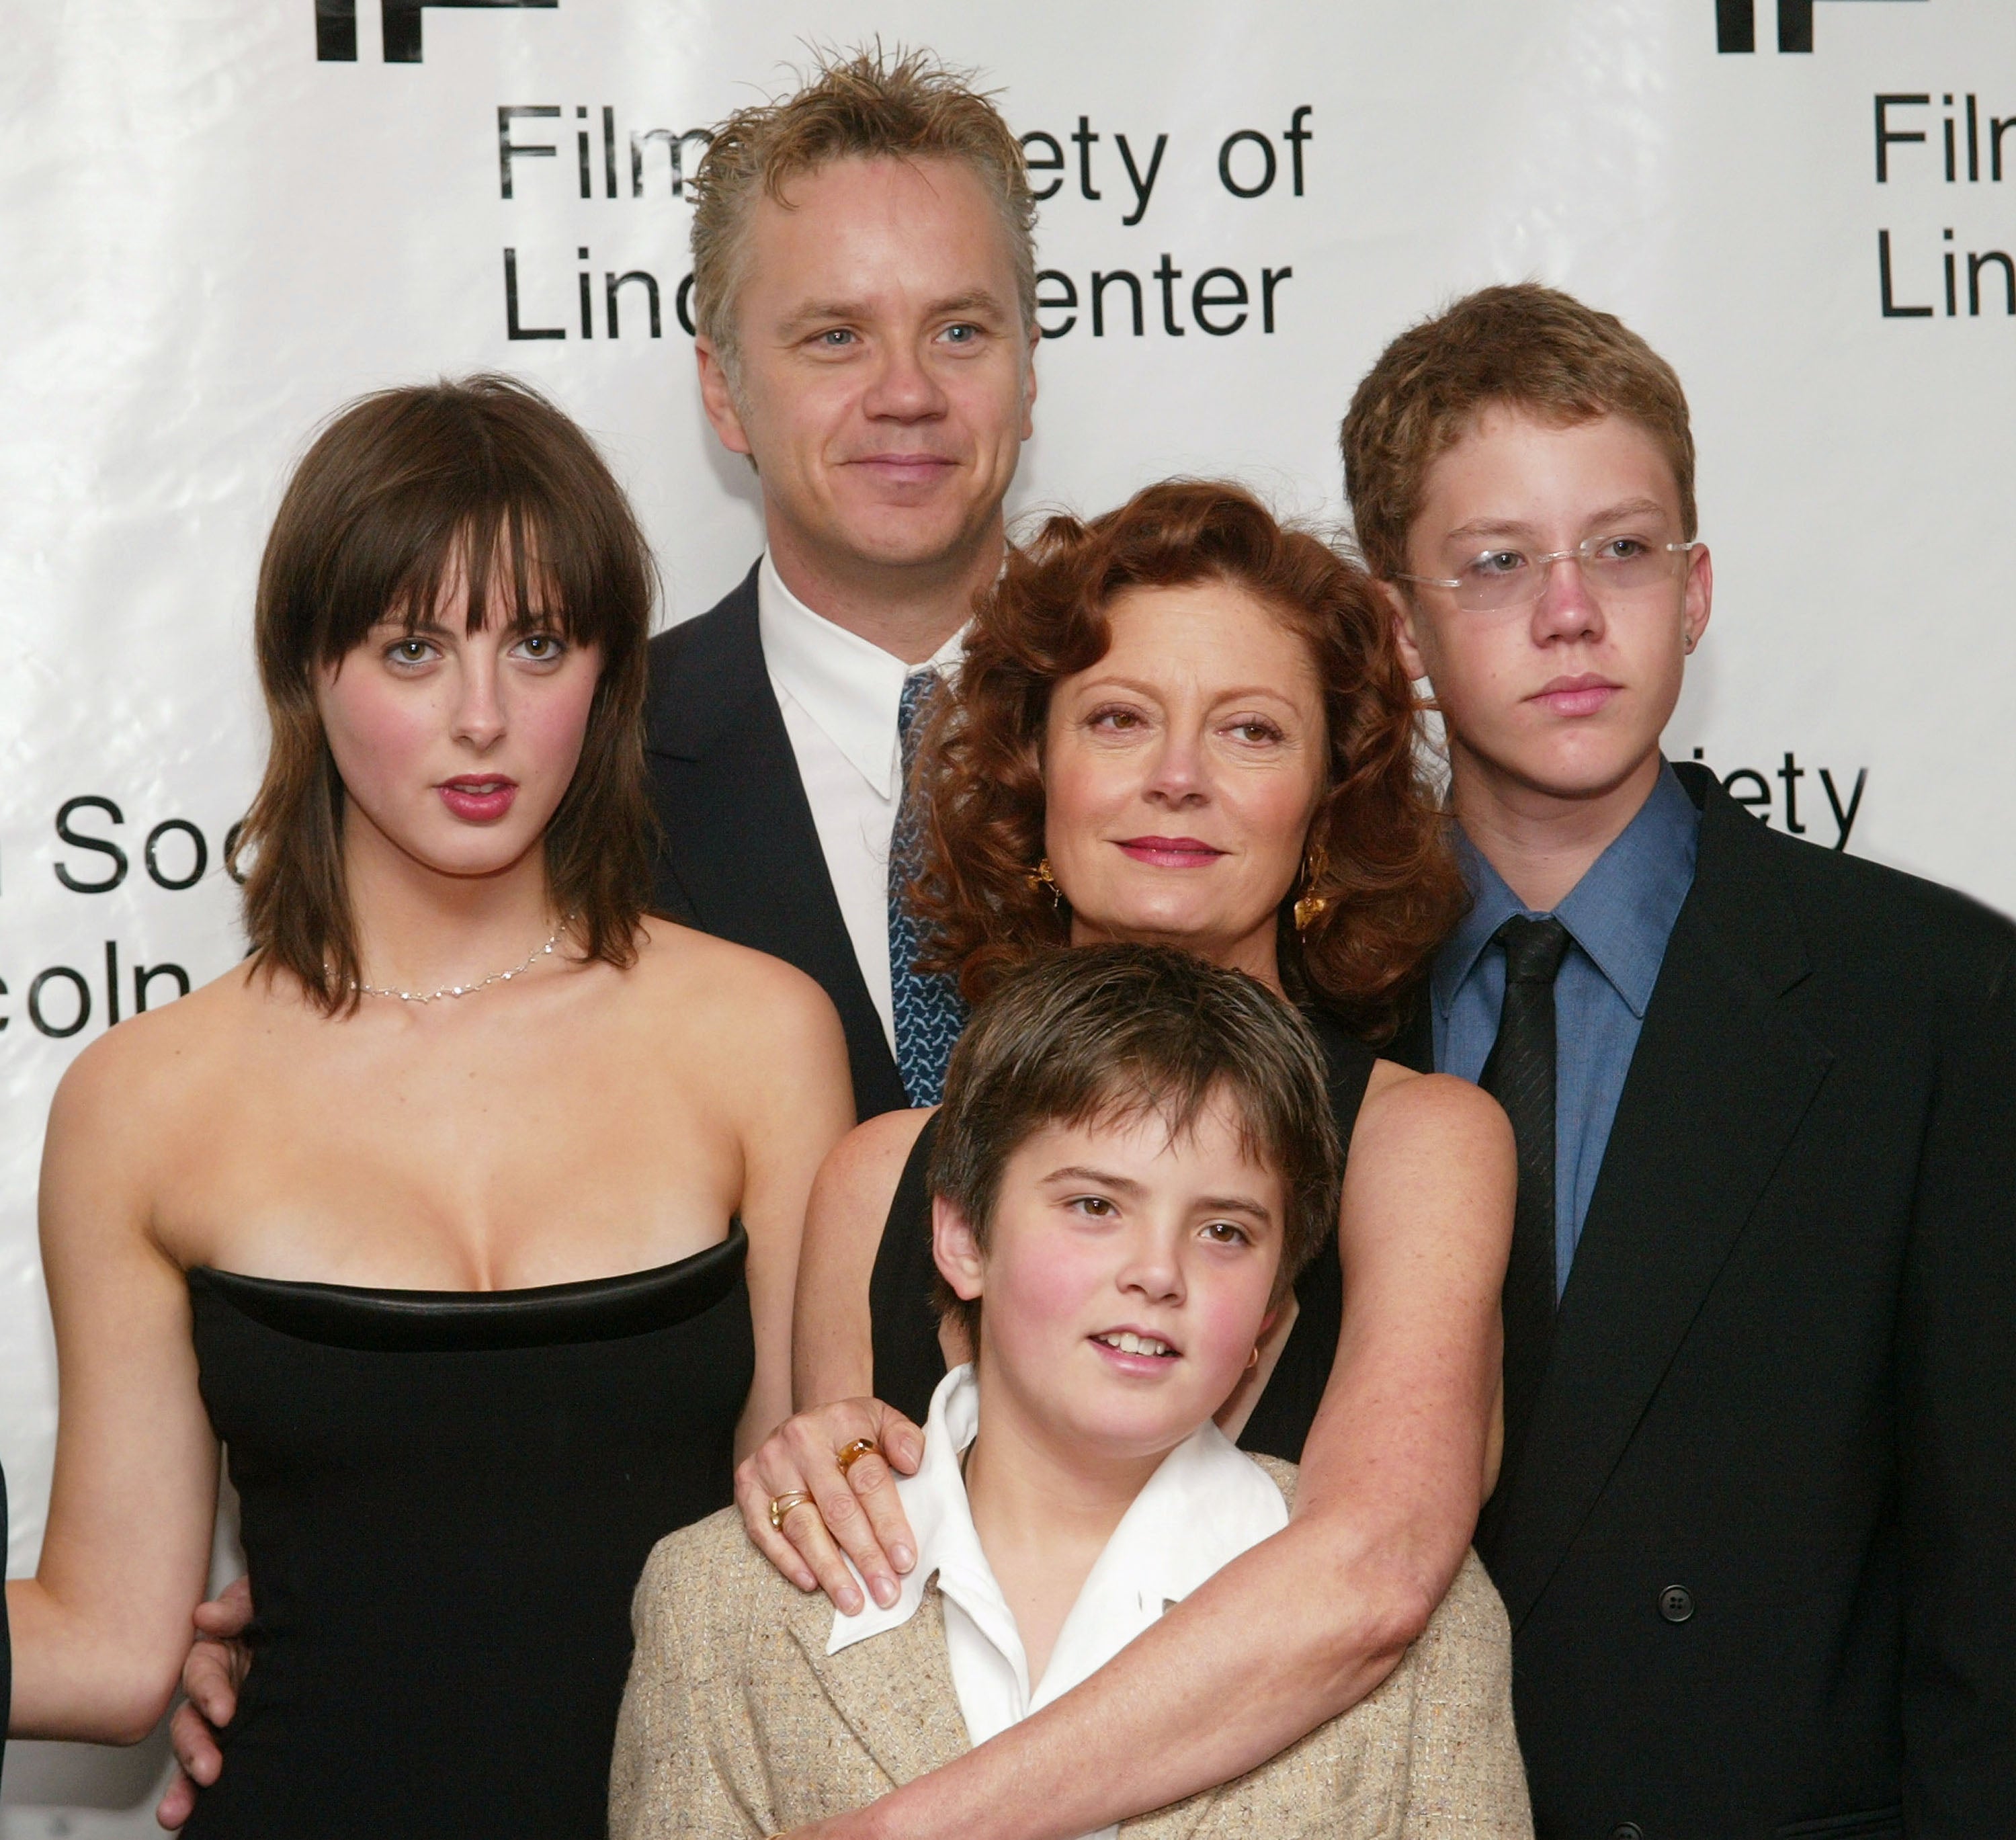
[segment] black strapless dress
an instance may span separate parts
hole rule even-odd
[[[925,1174],[938,1124],[935,1112],[924,1126],[903,1169],[889,1212],[871,1277],[870,1293],[875,1395],[922,1424],[933,1392],[945,1371],[932,1295],[935,1269],[931,1255],[931,1206]],[[1246,1450],[1297,1462],[1330,1374],[1342,1318],[1341,1276],[1334,1232],[1297,1282],[1298,1316],[1268,1382],[1237,1442]],[[1374,1050],[1348,1034],[1328,1014],[1305,1011],[1325,1057],[1330,1099],[1341,1138],[1347,1148],[1377,1057]]]
[[[606,1833],[609,1758],[630,1655],[629,1600],[656,1540],[732,1501],[733,1437],[754,1371],[743,1229],[719,1245],[657,1270],[583,1283],[490,1294],[385,1291],[265,1280],[200,1268],[188,1273],[203,1396],[236,1484],[254,1601],[254,1660],[236,1718],[223,1734],[224,1770],[183,1831],[189,1840],[597,1840]]]

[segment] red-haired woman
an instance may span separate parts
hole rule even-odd
[[[974,621],[960,678],[921,756],[932,826],[917,902],[934,967],[954,971],[970,998],[1034,952],[1107,939],[1173,944],[1251,975],[1306,1011],[1327,1050],[1333,1106],[1350,1148],[1337,1243],[1312,1263],[1221,1422],[1247,1448],[1303,1462],[1304,1488],[1291,1528],[1215,1579],[1147,1662],[1101,1703],[1108,1730],[1189,1695],[1199,1741],[1179,1755],[1154,1744],[1084,1772],[1085,1807],[1057,1810],[1058,1831],[1101,1826],[1123,1800],[1137,1813],[1215,1782],[1213,1754],[1265,1755],[1307,1728],[1292,1723],[1313,1695],[1348,1705],[1411,1640],[1461,1561],[1494,1461],[1500,1294],[1515,1187],[1511,1135],[1500,1111],[1474,1086],[1381,1060],[1363,1040],[1388,1032],[1464,898],[1418,748],[1420,708],[1396,654],[1389,614],[1366,574],[1231,485],[1168,481],[1089,523],[1058,517],[1015,554]],[[908,1534],[879,1453],[855,1456],[877,1440],[908,1468],[931,1385],[964,1351],[931,1313],[931,1113],[913,1110],[861,1125],[820,1172],[801,1257],[793,1352],[799,1416],[740,1467],[737,1491],[751,1533],[783,1572],[851,1610],[861,1600],[836,1538],[880,1601],[891,1601]],[[1069,1756],[1071,1727],[1047,1713],[1012,1741]],[[1125,1656],[1071,1696],[1077,1705],[1132,1662]],[[931,1809],[947,1817],[963,1806],[950,1790]],[[1248,1733],[1281,1728],[1265,1749]]]

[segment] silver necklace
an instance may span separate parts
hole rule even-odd
[[[491,974],[477,982],[439,988],[430,992],[420,993],[373,986],[353,978],[349,987],[356,993],[425,1004],[445,998],[458,998],[474,993],[493,984],[509,980],[527,971],[538,960],[552,954],[576,916],[571,913],[563,918],[552,935],[517,966]]]

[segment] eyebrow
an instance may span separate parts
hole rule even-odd
[[[1668,516],[1669,509],[1652,499],[1640,496],[1621,501],[1604,508],[1585,520],[1585,528],[1604,526],[1616,520],[1649,514],[1662,517]],[[1509,519],[1478,519],[1452,530],[1445,540],[1514,535],[1527,535],[1537,534],[1535,526],[1521,520]]]
[[[1276,686],[1258,682],[1214,693],[1210,700],[1212,705],[1262,697],[1292,707],[1295,698]],[[1094,693],[1101,688],[1126,690],[1151,700],[1158,700],[1161,693],[1153,686],[1142,682],[1115,675],[1090,678],[1085,689]]]
[[[1068,1165],[1056,1169],[1042,1179],[1046,1184],[1083,1181],[1107,1187],[1135,1197],[1146,1193],[1143,1185],[1124,1176],[1085,1165]]]
[[[1212,1213],[1237,1213],[1244,1215],[1265,1225],[1273,1223],[1273,1212],[1261,1203],[1248,1197],[1229,1195],[1201,1197],[1197,1204],[1200,1210]]]
[[[856,321],[873,317],[873,309],[866,301],[837,298],[804,301],[779,322],[779,330],[788,337],[812,325],[828,321]],[[988,313],[997,318],[1006,318],[1006,310],[999,298],[988,289],[969,290],[931,302],[924,311],[927,319],[962,313]]]

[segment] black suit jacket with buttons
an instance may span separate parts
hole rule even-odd
[[[835,1005],[846,1034],[857,1113],[865,1118],[908,1105],[882,1022],[871,1000],[842,916],[761,647],[755,569],[711,610],[651,639],[645,741],[652,801],[661,832],[653,905],[669,917],[784,960],[818,981]]]
[[[1958,894],[1770,830],[1736,805],[1703,769],[1678,769],[1703,813],[1696,879],[1672,936],[1618,1108],[1523,1452],[1481,1551],[1512,1619],[1516,1709],[1542,1840],[1738,1840],[2016,1836],[2016,928]],[[1402,1040],[1404,1057],[1426,1064],[1425,1005]]]

